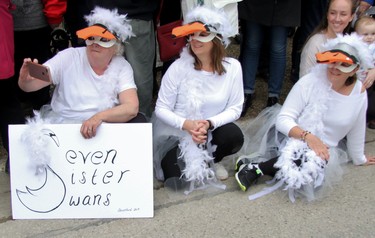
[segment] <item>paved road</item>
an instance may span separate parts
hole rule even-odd
[[[375,237],[375,166],[356,166],[349,164],[343,181],[335,187],[324,199],[309,203],[298,199],[294,204],[290,202],[285,192],[280,190],[254,201],[249,201],[246,196],[260,190],[267,185],[261,183],[256,185],[247,192],[242,192],[236,184],[233,175],[225,182],[228,187],[224,190],[195,191],[188,196],[172,193],[163,188],[154,191],[154,199],[155,213],[154,218],[142,219],[104,219],[28,220],[12,220],[11,213],[9,176],[3,172],[0,172],[0,237],[144,237]],[[375,130],[367,130],[366,151],[375,155]],[[232,167],[232,161],[226,160],[228,166]]]

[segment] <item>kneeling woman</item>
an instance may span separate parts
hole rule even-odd
[[[185,20],[188,24],[174,29],[173,33],[177,37],[188,36],[188,45],[183,50],[179,59],[174,62],[163,77],[153,118],[154,136],[154,164],[157,179],[167,182],[168,180],[181,185],[186,180],[198,186],[207,184],[218,179],[223,180],[227,178],[228,174],[224,167],[219,163],[225,156],[236,153],[243,145],[243,135],[239,127],[233,123],[240,116],[243,100],[242,74],[241,67],[238,61],[232,58],[225,57],[225,51],[224,44],[228,44],[228,37],[231,31],[228,20],[223,13],[214,11],[204,7],[198,7],[189,12]]]
[[[270,175],[279,181],[273,188],[279,187],[285,184],[292,202],[296,193],[306,196],[310,200],[315,198],[314,191],[322,185],[335,180],[339,177],[337,173],[340,169],[339,164],[347,161],[347,155],[355,165],[375,164],[375,157],[364,155],[367,99],[366,92],[362,87],[362,83],[356,79],[356,73],[360,65],[366,68],[371,67],[371,57],[358,37],[353,35],[337,36],[337,38],[327,42],[328,51],[316,55],[319,64],[308,74],[300,79],[291,90],[283,106],[273,122],[276,126],[276,135],[269,136],[279,136],[275,143],[280,152],[278,157],[258,163],[252,163],[248,156],[241,156],[236,163],[236,168],[240,169],[236,174],[236,179],[242,190],[246,191],[255,180],[263,175]],[[263,141],[271,142],[275,140],[269,138]],[[255,198],[265,193],[261,193],[249,198]],[[262,145],[258,148],[267,148]]]

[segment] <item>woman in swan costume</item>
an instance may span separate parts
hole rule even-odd
[[[371,57],[365,46],[356,35],[340,35],[335,39],[328,41],[325,46],[327,51],[316,54],[318,64],[310,73],[300,79],[291,90],[282,108],[278,105],[264,111],[251,123],[245,131],[245,135],[251,139],[249,146],[245,147],[243,153],[247,154],[239,158],[236,163],[237,172],[235,176],[240,188],[245,191],[261,176],[265,174],[274,177],[275,185],[249,197],[251,200],[264,195],[284,185],[284,189],[288,191],[290,200],[295,201],[295,195],[304,195],[309,200],[314,200],[316,191],[340,179],[341,172],[340,165],[350,159],[356,165],[375,164],[375,156],[364,156],[364,142],[365,138],[367,98],[366,93],[360,81],[356,79],[356,71],[361,67],[371,67]],[[254,125],[263,124],[258,134],[250,134],[254,129]]]
[[[154,114],[152,119],[154,131],[154,167],[157,179],[165,182],[164,184],[173,188],[180,188],[187,184],[191,186],[186,193],[196,188],[201,188],[209,184],[218,186],[217,179],[223,180],[227,178],[228,174],[224,167],[219,163],[225,156],[236,153],[241,147],[243,143],[243,135],[238,126],[233,123],[240,116],[243,100],[242,75],[241,67],[238,61],[232,58],[225,57],[225,46],[229,43],[228,37],[231,31],[230,24],[223,12],[202,6],[198,6],[188,13],[183,26],[174,29],[172,34],[178,37],[188,36],[188,43],[181,54],[179,59],[174,62],[163,77]]]
[[[138,113],[138,99],[131,66],[122,56],[124,42],[133,35],[131,27],[125,15],[118,14],[117,10],[110,10],[97,7],[86,17],[89,27],[77,31],[78,37],[86,40],[87,47],[69,48],[60,52],[54,57],[45,63],[51,74],[51,82],[46,82],[30,76],[28,64],[32,59],[25,59],[20,72],[19,85],[25,91],[34,91],[51,84],[55,85],[51,104],[43,106],[40,112],[35,112],[35,117],[28,120],[29,127],[23,135],[23,139],[29,148],[30,156],[34,161],[35,166],[40,169],[49,163],[49,157],[44,145],[48,139],[43,133],[44,123],[56,124],[63,123],[82,123],[80,130],[83,137],[87,139],[94,137],[102,122],[146,122],[145,118]]]

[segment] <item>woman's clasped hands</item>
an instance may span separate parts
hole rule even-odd
[[[202,144],[206,143],[207,139],[207,135],[209,126],[210,126],[208,121],[206,120],[185,120],[184,124],[183,125],[183,129],[189,133],[192,137],[193,141],[198,144]]]

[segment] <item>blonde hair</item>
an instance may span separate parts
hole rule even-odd
[[[358,28],[363,26],[368,25],[375,24],[375,19],[373,17],[366,15],[364,15],[357,19],[357,21],[355,23],[354,28],[356,32],[358,32]]]

